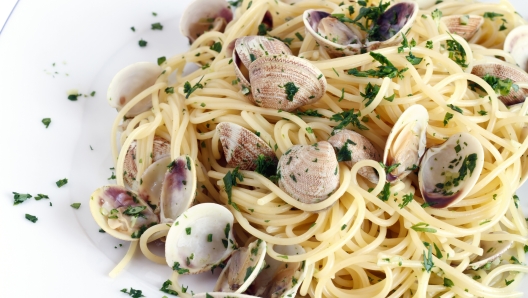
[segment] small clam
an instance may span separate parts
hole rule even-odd
[[[327,82],[322,72],[305,59],[289,55],[283,55],[279,56],[264,56],[252,62],[249,68],[249,76],[250,80],[252,97],[250,99],[257,105],[262,107],[287,111],[292,111],[302,106],[314,103],[320,99],[325,93]]]
[[[367,37],[366,47],[368,52],[380,48],[384,48],[392,46],[399,45],[403,39],[402,34],[404,34],[410,29],[418,14],[419,10],[418,4],[414,2],[407,2],[403,1],[391,5],[378,19],[375,25],[370,29],[378,27],[370,33]]]
[[[297,200],[307,204],[317,203],[326,199],[339,187],[339,168],[338,163],[334,149],[331,144],[325,141],[321,141],[312,145],[296,145],[291,148],[282,155],[279,161],[277,172],[279,176],[279,187]]]
[[[379,153],[369,140],[360,134],[350,130],[341,130],[327,140],[335,149],[337,153],[338,161],[344,161],[349,167],[353,167],[353,165],[362,160],[373,160],[381,162],[381,156]],[[371,167],[363,167],[358,170],[358,174],[366,178],[373,183],[378,183],[379,179],[378,173]]]
[[[259,273],[263,268],[265,264],[264,259],[266,255],[266,242],[258,239],[248,245],[248,247],[242,247],[235,251],[220,274],[214,290],[221,292],[228,292],[241,293],[245,291],[257,277]]]
[[[495,58],[487,58],[487,59],[476,61],[472,64],[471,73],[485,79],[486,81],[486,75],[492,79],[511,80],[511,83],[524,82],[524,83],[528,82],[528,74],[520,68],[516,66]],[[526,97],[528,96],[528,89],[519,88],[513,83],[509,93],[505,93],[499,92],[499,98],[504,104],[508,106],[524,102]]]
[[[431,207],[442,208],[455,204],[464,198],[471,190],[476,183],[482,170],[484,162],[484,151],[480,141],[468,133],[459,133],[450,137],[447,141],[440,145],[429,148],[423,157],[418,176],[420,190],[424,199]]]
[[[296,297],[297,292],[306,275],[304,262],[284,262],[276,260],[266,255],[265,260],[266,266],[260,273],[245,293],[265,298]],[[305,250],[300,245],[275,245],[274,248],[276,252],[284,256],[293,255],[304,254]]]
[[[444,23],[451,33],[454,33],[462,37],[467,40],[471,39],[475,34],[481,27],[484,22],[484,18],[479,15],[451,15],[440,18]]]
[[[161,191],[161,204],[160,221],[163,223],[172,223],[181,214],[190,207],[195,196],[197,182],[195,165],[190,157],[186,155],[177,158],[169,164],[168,169],[165,175]]]
[[[90,211],[97,224],[106,232],[116,238],[127,241],[136,241],[147,228],[158,223],[158,218],[149,205],[135,194],[120,186],[114,185],[110,186],[103,186],[92,193],[90,200]]]
[[[159,214],[160,210],[160,203],[161,190],[163,182],[167,168],[171,161],[170,155],[168,155],[149,165],[141,177],[138,188],[138,192],[139,196],[151,206],[156,214]]]
[[[212,203],[203,203],[192,207],[179,216],[171,227],[166,238],[165,251],[165,257],[168,265],[180,274],[195,274],[210,270],[214,266],[219,264],[229,257],[233,252],[236,247],[236,244],[232,229],[234,218],[230,211],[226,208],[218,204]]]
[[[258,298],[260,297],[248,295],[235,293],[229,293],[227,296],[225,292],[206,292],[202,293],[198,293],[192,296],[194,298]]]
[[[128,189],[134,190],[134,191],[138,189],[138,185],[140,181],[137,180],[137,169],[136,162],[136,153],[137,141],[133,141],[130,146],[125,157],[124,164],[124,172],[123,177],[125,185]],[[153,141],[152,156],[152,162],[154,163],[163,158],[170,155],[170,142],[162,137],[155,136]]]
[[[110,106],[115,108],[119,111],[132,99],[141,92],[155,83],[162,71],[161,67],[153,63],[147,62],[139,62],[130,65],[124,68],[117,73],[111,81],[107,91],[107,99]],[[148,95],[129,110],[126,114],[127,117],[132,117],[150,109],[152,105],[151,95]]]
[[[419,161],[425,150],[426,142],[426,130],[429,118],[427,110],[421,105],[413,105],[405,110],[394,125],[388,137],[385,147],[383,159],[383,163],[391,170],[387,175],[387,180],[391,182],[402,179],[408,175],[411,171],[417,168]]]
[[[262,139],[254,133],[243,127],[230,122],[222,122],[217,125],[216,130],[218,131],[226,160],[229,166],[238,167],[243,170],[249,170],[253,171],[257,166],[256,159],[257,161],[259,155],[262,154],[267,157],[276,162],[277,159],[275,154],[271,147]]]
[[[510,53],[519,67],[528,73],[528,25],[523,25],[517,27],[510,31],[506,38],[504,42],[504,50]]]
[[[348,26],[327,12],[315,10],[306,10],[303,14],[303,20],[306,32],[310,33],[317,41],[322,46],[331,54],[340,56],[345,55],[352,55],[359,54],[362,48],[361,37],[362,35],[356,27]]]
[[[508,250],[512,246],[513,242],[509,240],[504,240],[500,241],[480,241],[480,248],[483,248],[484,254],[475,258],[472,263],[469,264],[469,267],[475,270],[493,261],[498,258]],[[501,231],[494,232],[489,233],[491,234],[508,234],[507,232]]]
[[[185,36],[189,39],[189,43],[191,44],[200,36],[205,32],[210,31],[216,31],[223,32],[226,26],[233,18],[233,14],[227,1],[223,0],[196,0],[189,4],[183,13],[180,22],[180,28],[181,34]]]

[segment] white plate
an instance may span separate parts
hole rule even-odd
[[[113,164],[111,159],[109,130],[116,112],[107,107],[104,94],[112,77],[120,68],[138,61],[154,61],[161,56],[171,56],[187,49],[187,40],[179,35],[178,22],[183,9],[190,0],[169,0],[147,1],[134,0],[90,1],[55,0],[26,0],[19,3],[0,36],[0,97],[1,103],[0,138],[0,188],[2,195],[0,204],[0,297],[127,297],[118,290],[131,287],[142,290],[146,297],[160,297],[164,295],[158,290],[171,273],[170,267],[150,265],[144,258],[137,257],[117,279],[110,279],[107,274],[125,253],[127,245],[104,234],[100,234],[88,211],[87,198],[94,189],[108,182]],[[202,275],[198,278],[183,279],[185,285],[190,284],[194,290],[211,290],[214,276]],[[33,194],[41,193],[49,195],[50,200],[31,200],[13,207],[12,191]],[[96,90],[95,97],[80,97],[77,102],[68,101],[66,91],[74,88],[84,95]],[[518,192],[524,209],[528,211],[528,186]],[[512,1],[522,15],[528,16],[528,7],[520,0]],[[25,213],[36,215],[40,219],[34,224],[23,218]],[[55,186],[55,181],[68,177],[69,183],[60,189]],[[162,31],[151,31],[150,24],[158,22],[164,26]],[[40,119],[50,117],[53,121],[47,130]],[[141,38],[149,42],[146,48],[140,48],[137,44]],[[76,210],[68,206],[74,202],[82,202],[80,209]],[[528,283],[521,288],[528,294]],[[129,30],[133,25],[137,31]]]

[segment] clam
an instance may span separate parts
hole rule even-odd
[[[100,187],[92,193],[90,200],[90,210],[93,217],[97,224],[106,232],[116,238],[127,241],[136,241],[146,229],[155,224],[159,223],[157,215],[153,211],[146,202],[145,202],[134,193],[121,186],[113,185]]]
[[[107,99],[110,106],[115,108],[119,111],[131,100],[137,95],[155,83],[162,71],[161,67],[156,64],[149,62],[137,62],[126,67],[119,71],[113,78],[107,90]],[[148,95],[129,110],[125,116],[132,117],[148,110],[152,107],[151,95]]]
[[[265,264],[263,259],[266,255],[266,242],[258,239],[248,245],[248,247],[242,247],[235,251],[222,271],[215,286],[214,290],[220,292],[228,292],[241,293],[245,291],[257,277],[259,273],[263,268]]]
[[[142,160],[136,160],[136,153],[137,141],[133,141],[130,146],[125,157],[123,166],[124,170],[123,177],[125,185],[128,189],[134,190],[134,191],[138,189],[138,185],[141,181],[137,181],[137,169],[136,162],[147,162]],[[170,155],[170,142],[162,137],[155,136],[153,141],[153,145],[151,154],[152,162],[154,163],[163,158]]]
[[[296,145],[292,147],[282,155],[279,161],[277,172],[279,176],[279,187],[295,199],[303,203],[312,204],[320,202],[328,198],[339,186],[339,168],[338,163],[334,149],[330,143],[325,141],[321,141],[312,145]]]
[[[352,26],[348,26],[327,12],[315,10],[306,10],[303,14],[303,20],[306,32],[310,33],[317,41],[322,46],[331,54],[340,56],[345,55],[354,55],[360,53],[362,48],[361,38],[362,34],[359,30]]]
[[[370,28],[377,28],[367,36],[367,41],[365,44],[368,52],[380,48],[384,48],[401,44],[403,39],[402,34],[404,34],[410,29],[418,14],[419,10],[418,4],[414,2],[407,2],[403,1],[392,5],[379,17],[375,25]]]
[[[311,104],[317,101],[325,94],[327,82],[322,72],[305,59],[289,55],[281,55],[277,56],[265,56],[257,59],[249,65],[249,81],[251,85],[251,97],[248,97],[257,105],[265,108],[278,109],[286,111],[292,111],[302,106]]]
[[[161,191],[161,204],[160,221],[163,223],[172,223],[181,214],[190,207],[195,196],[197,182],[195,165],[190,157],[186,155],[177,158],[169,164],[168,169],[165,175]]]
[[[156,214],[159,214],[161,208],[159,202],[160,202],[161,190],[163,182],[167,168],[171,161],[170,155],[168,155],[149,165],[141,177],[138,189],[138,194],[143,200],[149,204]]]
[[[501,101],[508,106],[524,102],[525,99],[528,95],[528,89],[520,88],[513,83],[523,82],[524,83],[528,82],[528,74],[520,68],[516,66],[495,58],[485,58],[487,59],[475,61],[472,65],[471,73],[485,79],[486,81],[500,79],[502,82],[500,88],[495,88],[495,90],[498,94]],[[512,88],[508,90],[503,90],[505,84],[509,84]]]
[[[227,294],[224,292],[205,292],[203,293],[198,293],[192,296],[194,298],[258,298],[260,297],[250,295],[240,294],[231,293]]]
[[[230,211],[226,208],[218,204],[210,203],[203,203],[190,208],[179,216],[171,227],[166,238],[165,251],[165,256],[167,264],[175,271],[180,274],[195,274],[210,270],[214,266],[219,264],[229,257],[236,248],[236,244],[232,229],[234,218]]]
[[[223,32],[226,26],[233,18],[233,14],[227,1],[223,0],[195,0],[189,5],[183,13],[180,22],[180,28],[181,34],[185,36],[189,39],[189,43],[191,44],[200,36],[205,32],[210,31],[216,31]]]
[[[504,42],[504,50],[510,53],[514,59],[517,65],[523,70],[528,72],[528,56],[527,52],[528,46],[528,25],[523,25],[517,27],[510,31],[506,38]]]
[[[221,122],[216,126],[223,149],[226,160],[229,166],[234,167],[238,167],[243,170],[255,170],[257,166],[256,162],[260,154],[263,155],[275,163],[278,161],[272,148],[262,139],[254,133],[243,127],[230,122]]]
[[[472,263],[469,264],[469,267],[475,270],[487,264],[488,263],[492,262],[498,258],[512,247],[513,241],[507,240],[503,240],[499,241],[480,241],[480,248],[483,248],[484,254],[475,258]],[[489,233],[491,234],[508,234],[507,232],[501,231],[494,232]]]
[[[454,33],[462,37],[467,40],[471,39],[475,34],[481,27],[484,22],[484,18],[479,15],[451,15],[440,18],[444,23],[451,33]]]
[[[426,130],[429,118],[427,110],[421,105],[413,105],[405,110],[394,125],[388,137],[384,151],[383,162],[390,171],[387,174],[387,180],[391,182],[403,179],[412,171],[418,167],[419,161],[424,153],[426,144]]]
[[[468,133],[458,133],[451,136],[447,141],[440,145],[429,148],[423,157],[418,176],[420,190],[425,201],[431,206],[437,208],[443,208],[455,204],[464,198],[471,190],[476,183],[482,170],[484,162],[484,151],[480,141]]]
[[[297,292],[306,275],[304,262],[284,262],[276,260],[266,255],[265,259],[266,267],[262,270],[258,276],[248,289],[246,293],[260,297],[268,298],[291,297],[296,297]],[[300,245],[275,245],[274,248],[276,252],[284,256],[293,255],[304,254],[305,250]]]
[[[344,161],[349,167],[353,167],[353,165],[362,160],[373,160],[381,162],[381,156],[379,153],[369,140],[360,134],[350,130],[345,129],[338,132],[327,140],[336,150],[338,161]],[[358,174],[366,178],[373,183],[378,183],[379,179],[378,173],[371,167],[363,167],[358,170]]]

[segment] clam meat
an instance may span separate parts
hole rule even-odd
[[[175,159],[168,165],[168,169],[165,175],[161,191],[161,204],[160,221],[163,223],[173,223],[177,217],[190,207],[194,199],[196,192],[197,181],[196,172],[196,168],[190,156],[185,155]]]
[[[451,136],[447,141],[440,145],[429,148],[423,157],[418,176],[420,190],[424,199],[431,207],[438,208],[444,208],[455,204],[464,198],[471,190],[476,183],[482,170],[484,162],[484,151],[480,141],[468,133],[458,133]]]
[[[165,251],[165,256],[168,266],[179,274],[195,274],[210,270],[213,266],[217,266],[229,257],[237,247],[232,228],[234,221],[234,217],[228,209],[218,204],[212,203],[201,203],[190,208],[179,216],[171,226],[166,238]]]
[[[149,205],[134,193],[121,186],[113,185],[111,186],[104,186],[94,191],[91,196],[90,201],[90,210],[93,217],[99,226],[107,233],[116,238],[127,241],[136,241],[146,229],[155,224],[159,223],[158,218]]]
[[[185,36],[189,39],[189,43],[192,44],[199,36],[208,31],[217,31],[222,32],[225,30],[226,26],[233,18],[233,14],[227,1],[223,0],[195,0],[190,4],[183,13],[180,22],[180,28],[181,34]]]

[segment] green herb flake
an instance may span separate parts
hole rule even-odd
[[[364,71],[359,71],[357,68],[349,69],[347,73],[350,75],[353,75],[357,77],[367,77],[369,76],[381,78],[387,77],[392,78],[398,77],[402,79],[404,77],[403,73],[408,70],[408,68],[404,68],[400,70],[395,67],[386,57],[379,53],[371,52],[370,51],[369,55],[381,64],[377,69],[371,69]]]
[[[166,60],[166,57],[164,56],[157,58],[157,64],[159,65],[163,64]]]
[[[436,229],[432,228],[428,228],[429,224],[428,224],[424,222],[420,222],[415,225],[411,226],[412,229],[418,232],[436,233],[437,231]]]
[[[447,106],[452,109],[452,110],[457,112],[461,114],[463,114],[463,110],[459,107],[452,104],[448,104]]]
[[[172,286],[172,281],[170,280],[166,280],[163,284],[159,291],[161,291],[168,294],[172,295],[177,296],[179,295],[177,291],[170,289],[171,284]]]
[[[45,126],[47,128],[48,128],[51,122],[51,119],[49,118],[44,118],[43,117],[42,122]]]
[[[134,32],[135,32],[135,27],[131,27],[130,29]]]
[[[242,182],[244,178],[242,174],[238,172],[238,167],[236,167],[233,171],[233,172],[230,171],[223,177],[224,187],[228,197],[228,205],[229,205],[233,206],[238,212],[238,206],[233,202],[232,201],[232,187],[237,185],[237,179],[239,180],[238,181]]]
[[[304,37],[298,32],[296,32],[295,35],[300,41],[304,41]]]
[[[122,213],[125,215],[134,216],[138,215],[148,207],[145,206],[130,206]]]
[[[82,96],[82,94],[69,94],[67,98],[71,101],[77,101],[79,96]]]
[[[482,116],[488,115],[486,114],[489,112],[482,110],[478,111],[478,113]]]
[[[142,39],[138,41],[139,46],[142,47],[146,47],[146,46],[148,42]]]
[[[450,288],[454,286],[454,285],[453,281],[445,277],[444,278],[444,286]]]
[[[141,290],[137,290],[132,288],[131,287],[129,291],[128,292],[126,288],[119,290],[122,292],[126,294],[127,294],[133,298],[137,298],[144,297],[146,296],[142,295],[142,291]]]
[[[284,86],[286,94],[286,99],[292,102],[295,95],[299,90],[299,86],[298,88],[293,82],[287,82]]]
[[[34,223],[36,223],[38,220],[39,219],[35,216],[29,214],[25,214],[25,218],[30,221]]]
[[[341,228],[341,230],[344,230],[347,226],[347,224],[343,224]]]
[[[453,114],[452,114],[448,112],[447,112],[444,118],[443,123],[445,127],[453,117]]]
[[[155,23],[151,24],[151,30],[162,30],[163,28],[163,26],[158,22],[159,23]]]
[[[165,89],[165,93],[169,94],[173,94],[174,92],[174,87],[168,87]]]
[[[503,17],[504,15],[499,13],[491,12],[485,12],[483,15],[484,18],[487,18],[493,21],[495,17]]]
[[[79,209],[81,205],[81,203],[72,203],[70,206],[75,209]]]
[[[336,130],[340,130],[345,128],[350,124],[356,127],[361,130],[370,130],[360,122],[361,112],[354,113],[354,109],[335,114],[329,119],[336,122],[339,122],[339,124],[335,126],[333,130],[332,135],[334,134]]]
[[[203,75],[198,82],[193,86],[191,87],[190,83],[188,81],[184,83],[184,92],[186,95],[186,99],[195,91],[198,89],[203,89],[204,86],[200,83],[202,81],[203,77]]]
[[[174,265],[172,267],[173,270],[178,272],[178,274],[184,274],[189,272],[189,270],[184,268],[180,268],[180,263],[178,262],[174,262]]]
[[[222,46],[221,42],[215,42],[214,44],[210,46],[210,49],[219,53],[220,53],[222,49]]]
[[[190,227],[188,227],[184,230],[186,231],[186,235],[191,235],[192,228]]]
[[[414,198],[413,193],[410,193],[406,195],[403,195],[402,203],[400,204],[397,205],[402,209],[406,206],[411,202],[412,202]]]
[[[382,190],[378,195],[378,198],[383,201],[385,202],[388,201],[388,200],[390,196],[390,182],[386,181]]]
[[[425,271],[427,271],[429,274],[434,266],[434,264],[432,254],[432,248],[430,245],[428,248],[427,257],[425,250],[423,253],[423,264]]]
[[[18,204],[22,203],[28,199],[32,197],[32,195],[28,194],[21,194],[16,192],[12,192],[14,195],[14,205],[18,205]]]
[[[65,178],[57,181],[56,180],[56,185],[60,188],[68,183],[68,179]]]

